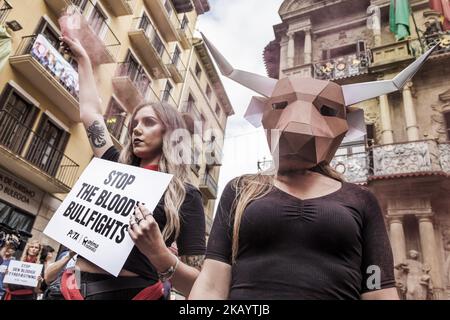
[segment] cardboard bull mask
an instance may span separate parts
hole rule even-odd
[[[244,117],[256,127],[263,126],[266,131],[267,139],[272,153],[278,152],[278,157],[298,161],[303,169],[309,169],[323,162],[330,163],[341,143],[357,139],[366,135],[363,109],[351,110],[349,106],[356,103],[399,90],[411,79],[438,45],[429,50],[391,80],[368,82],[341,86],[333,82],[295,76],[291,76],[279,80],[262,76],[233,68],[207,38],[202,34],[205,43],[223,75],[264,96],[262,97],[253,97]]]

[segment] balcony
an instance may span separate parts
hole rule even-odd
[[[217,190],[218,188],[217,183],[211,175],[207,173],[205,173],[202,178],[199,185],[199,189],[207,199],[216,199],[217,197]]]
[[[28,181],[49,193],[68,193],[76,180],[79,169],[79,165],[66,156],[64,153],[39,136],[28,127],[18,121],[10,114],[2,110],[0,113],[0,161],[4,167],[16,175]]]
[[[171,58],[158,34],[156,30],[146,16],[134,19],[132,30],[128,33],[131,43],[139,54],[141,59],[146,65],[154,78],[158,79],[169,78],[171,74],[166,65],[171,64]]]
[[[401,62],[408,63],[414,59],[414,56],[411,52],[408,40],[392,43],[376,47],[371,50],[373,57],[373,62],[370,67],[370,71],[377,72],[389,69],[395,64]]]
[[[374,176],[380,176],[424,172],[433,172],[444,171],[440,164],[438,144],[432,140],[423,140],[425,141],[420,141],[378,146],[374,147],[373,150]]]
[[[78,74],[50,43],[41,35],[35,36],[27,36],[23,38],[16,52],[9,60],[12,67],[18,71],[45,95],[73,121],[80,122],[79,116],[78,87]],[[52,53],[55,58],[52,64],[46,59],[49,52]]]
[[[144,0],[144,2],[147,7],[152,14],[152,16],[166,42],[178,41],[178,29],[180,25],[180,22],[177,16],[177,12],[173,6],[171,0]]]
[[[345,179],[350,182],[357,183],[365,183],[369,180],[425,175],[446,175],[450,174],[450,143],[438,143],[433,140],[423,140],[419,141],[376,146],[375,146],[367,152],[343,156],[337,156],[331,161],[331,166],[344,175]],[[373,163],[372,167],[369,163]]]
[[[184,116],[188,129],[191,133],[192,134],[196,133],[196,127],[198,127],[199,122],[201,126],[201,115],[196,106],[195,102],[191,101],[185,101],[180,109],[180,111]]]
[[[164,90],[161,92],[160,98],[161,96],[161,101],[163,101],[171,105],[177,109],[178,109],[178,104],[173,97],[170,91]]]
[[[179,40],[183,48],[183,49],[187,50],[191,48],[193,36],[193,33],[189,26],[189,21],[186,14],[184,14],[179,26],[178,30]]]
[[[122,16],[131,15],[134,13],[134,9],[136,5],[135,0],[102,0],[105,4],[115,16]]]
[[[314,64],[314,78],[322,80],[333,80],[351,77],[356,76],[363,74],[368,73],[371,61],[370,56],[370,52],[366,51],[358,55],[356,54],[347,55],[323,61]]]
[[[206,144],[205,159],[207,167],[220,166],[222,165],[222,161],[223,155],[222,151],[220,147],[216,142],[212,141],[208,141]]]
[[[331,167],[340,173],[344,175],[346,181],[353,183],[366,183],[369,175],[369,159],[366,152],[361,153],[357,153],[350,155],[345,155],[335,156],[330,163]]]
[[[172,53],[170,56],[173,57],[168,65],[167,63],[167,67],[175,83],[182,83],[184,80],[186,73],[187,68],[186,67],[182,61],[182,60],[179,54]]]
[[[0,1],[0,25],[3,25],[6,21],[8,16],[12,9],[12,6],[5,0]]]
[[[72,16],[66,16],[59,21],[63,32],[65,32],[75,38],[79,39],[85,48],[91,60],[93,65],[107,64],[116,62],[116,57],[120,48],[120,42],[106,21],[102,17],[103,15],[91,0],[84,1],[80,0],[44,0],[57,17],[60,17],[65,10],[70,6],[76,9]],[[75,28],[68,27],[76,23]],[[120,2],[120,0],[109,1],[112,2]]]
[[[151,87],[150,77],[145,73],[143,69],[139,69],[135,64],[128,62],[123,62],[118,64],[115,76],[112,81],[114,92],[117,98],[128,111],[132,113],[135,107],[145,101],[158,101],[159,99]]]

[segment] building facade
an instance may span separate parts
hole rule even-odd
[[[442,45],[437,49],[419,72],[402,91],[360,103],[355,106],[364,109],[367,132],[365,139],[341,146],[332,162],[332,166],[344,175],[347,181],[365,185],[375,193],[383,210],[395,260],[397,281],[400,294],[405,299],[413,284],[425,294],[427,299],[450,299],[450,84],[450,31],[444,31],[441,14],[430,9],[429,1],[414,0],[410,1],[411,10],[410,23],[411,36],[399,42],[389,30],[389,0],[337,0],[331,1],[285,0],[278,11],[283,22],[274,26],[275,40],[268,44],[264,52],[267,71],[271,77],[278,78],[296,74],[303,76],[345,84],[384,79],[390,79],[433,44],[442,41]],[[418,283],[405,281],[406,274],[405,262],[411,267],[417,264]],[[419,253],[417,258],[411,254],[412,249]]]
[[[0,16],[4,38],[10,41],[11,53],[3,59],[0,80],[0,222],[29,233],[58,249],[58,245],[41,233],[55,211],[93,156],[84,128],[79,119],[78,90],[78,76],[76,62],[60,50],[58,38],[61,34],[60,26],[67,26],[67,22],[59,17],[68,6],[81,17],[77,26],[81,40],[92,60],[106,123],[117,148],[122,148],[127,138],[127,128],[131,113],[138,104],[144,101],[166,101],[190,116],[192,130],[200,137],[193,144],[196,162],[191,167],[192,181],[202,192],[207,220],[211,220],[217,188],[226,123],[233,110],[221,82],[201,41],[193,37],[198,17],[210,9],[208,0],[0,0]]]

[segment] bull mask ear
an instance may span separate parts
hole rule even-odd
[[[367,134],[366,126],[364,117],[364,113],[363,109],[357,109],[355,110],[347,109],[347,122],[349,128],[344,139],[342,143],[348,143],[354,141],[358,141]]]
[[[440,44],[439,42],[401,72],[392,80],[386,80],[344,85],[342,85],[342,88],[346,106],[347,106],[366,100],[400,90],[416,73],[422,66],[431,54]]]
[[[216,62],[222,74],[227,77],[258,93],[266,97],[270,97],[277,83],[277,80],[272,78],[267,77],[244,71],[235,69],[228,62],[223,56],[207,38],[201,33],[202,37],[211,54]]]
[[[267,98],[253,96],[251,101],[248,107],[244,116],[245,119],[255,127],[260,127],[262,124],[262,120],[263,114],[266,110],[267,108],[266,104],[268,100]]]

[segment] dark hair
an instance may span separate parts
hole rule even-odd
[[[46,261],[48,254],[48,253],[52,253],[55,252],[55,249],[52,247],[48,245],[44,245],[42,248],[41,254],[40,257],[40,261],[42,264]]]

